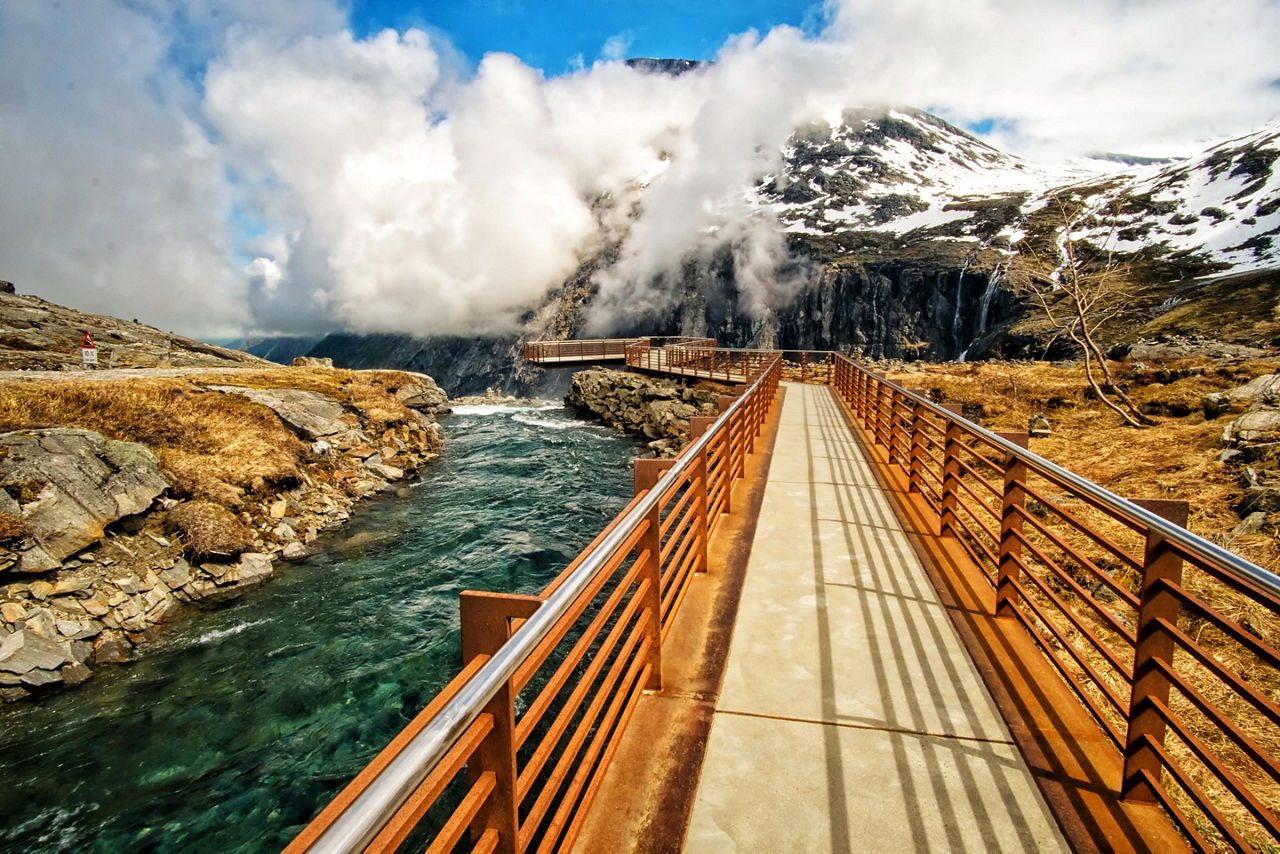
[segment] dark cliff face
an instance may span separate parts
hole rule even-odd
[[[876,358],[951,360],[999,353],[1002,324],[1020,313],[1016,301],[1000,284],[999,272],[940,254],[934,258],[895,259],[815,266],[805,257],[792,257],[786,265],[804,269],[805,275],[790,277],[797,283],[790,299],[783,299],[774,309],[752,315],[744,304],[730,251],[684,265],[681,282],[682,295],[677,308],[663,316],[632,318],[615,332],[619,335],[674,334],[714,337],[722,346],[835,350]]]

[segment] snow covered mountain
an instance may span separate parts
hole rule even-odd
[[[780,174],[766,176],[755,189],[761,208],[773,213],[789,233],[833,237],[852,232],[870,232],[910,239],[948,239],[1016,249],[1030,217],[1060,193],[1083,204],[1087,238],[1126,253],[1144,251],[1170,260],[1195,260],[1219,272],[1257,270],[1280,264],[1280,171],[1273,168],[1280,155],[1280,126],[1216,145],[1196,158],[1126,169],[1116,162],[1093,161],[1073,168],[1047,170],[1000,151],[928,113],[912,110],[848,111],[831,122],[799,129],[784,150],[786,167]]]

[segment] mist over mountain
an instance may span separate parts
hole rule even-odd
[[[1067,354],[1062,345],[1025,334],[1026,312],[1004,285],[1010,262],[1026,251],[1055,252],[1065,226],[1055,214],[1059,198],[1081,210],[1074,235],[1132,259],[1137,288],[1133,308],[1115,328],[1116,341],[1133,337],[1161,316],[1245,276],[1265,300],[1280,280],[1280,174],[1280,128],[1274,127],[1219,144],[1193,157],[1135,165],[1081,161],[1080,165],[1047,169],[999,150],[926,111],[855,107],[797,126],[771,160],[717,212],[697,211],[698,220],[655,213],[665,205],[664,182],[689,180],[678,173],[678,154],[634,178],[620,195],[597,198],[592,206],[599,234],[577,269],[521,314],[518,328],[504,334],[456,339],[413,336],[330,335],[314,352],[358,368],[378,362],[441,374],[443,387],[470,392],[495,384],[516,390],[544,380],[519,364],[519,342],[532,338],[651,334],[710,335],[726,345],[850,350],[872,357],[944,359]],[[1239,343],[1271,344],[1269,326],[1252,335],[1225,336]],[[1201,331],[1221,337],[1224,322]]]

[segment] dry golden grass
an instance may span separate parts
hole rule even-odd
[[[270,484],[288,484],[298,478],[297,462],[305,447],[269,410],[236,396],[196,389],[188,379],[142,379],[118,382],[60,381],[48,383],[18,382],[5,384],[0,399],[0,431],[59,425],[96,431],[111,439],[140,442],[157,454],[162,468],[179,493],[235,505],[247,491]]]
[[[933,400],[963,402],[966,415],[991,430],[1025,431],[1033,414],[1044,413],[1052,424],[1053,436],[1031,439],[1031,450],[1127,498],[1182,498],[1192,501],[1189,529],[1224,544],[1273,571],[1280,571],[1280,543],[1273,534],[1280,518],[1273,518],[1269,533],[1232,537],[1230,532],[1240,520],[1230,508],[1243,494],[1237,471],[1217,461],[1222,430],[1238,412],[1206,422],[1199,401],[1208,392],[1223,391],[1280,369],[1280,360],[1258,360],[1219,365],[1205,359],[1187,359],[1138,370],[1119,368],[1118,375],[1132,377],[1126,388],[1138,404],[1156,410],[1185,412],[1181,417],[1157,415],[1158,425],[1140,431],[1125,427],[1117,416],[1088,400],[1082,367],[1044,363],[993,363],[913,365],[910,370],[891,372],[888,378],[908,388],[925,390]],[[1171,380],[1165,384],[1154,380],[1161,375]]]
[[[253,535],[249,528],[227,508],[208,501],[198,500],[183,503],[172,509],[166,516],[166,524],[178,534],[187,552],[196,559],[204,559],[212,557],[235,557],[253,546]]]
[[[292,368],[248,372],[197,374],[176,378],[143,378],[112,382],[91,381],[13,382],[0,385],[0,431],[58,425],[97,431],[108,438],[143,443],[159,456],[162,468],[179,494],[236,507],[246,496],[293,485],[299,477],[299,462],[309,449],[266,408],[237,396],[202,390],[204,384],[230,384],[261,388],[298,388],[327,394],[359,410],[375,430],[410,418],[408,410],[390,392],[411,380],[407,375],[391,371],[361,373],[319,368]]]

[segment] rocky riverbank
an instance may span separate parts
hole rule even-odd
[[[436,456],[442,440],[435,418],[447,399],[430,377],[402,372],[353,372],[309,367],[176,378],[138,378],[125,382],[4,382],[0,405],[0,700],[17,700],[87,680],[99,666],[127,661],[183,609],[221,602],[271,578],[277,561],[305,558],[320,531],[343,523],[357,502],[407,477]]]
[[[690,435],[690,417],[716,415],[718,398],[732,391],[722,384],[699,381],[693,383],[669,378],[658,378],[611,369],[592,369],[574,373],[565,401],[566,405],[581,417],[602,422],[628,434],[649,439],[648,447],[661,457],[676,456],[688,442]]]

